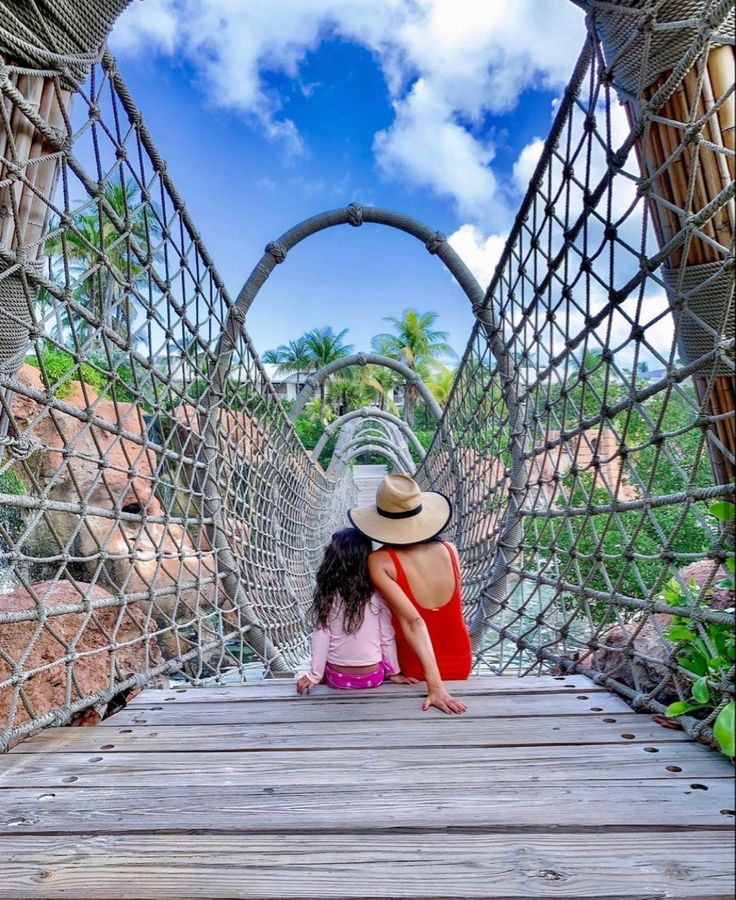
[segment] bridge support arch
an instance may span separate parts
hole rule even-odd
[[[380,224],[405,232],[423,242],[428,252],[439,257],[454,277],[470,301],[473,312],[484,331],[492,355],[496,362],[501,390],[508,413],[508,426],[510,438],[509,505],[502,531],[502,542],[505,552],[501,554],[488,591],[490,599],[505,595],[507,566],[517,555],[522,539],[520,508],[527,477],[527,465],[524,455],[524,442],[527,424],[526,402],[519,402],[520,391],[517,369],[504,340],[501,326],[491,301],[492,293],[484,291],[461,258],[448,243],[445,235],[408,216],[388,210],[351,203],[346,207],[318,214],[291,228],[275,241],[267,244],[263,255],[246,280],[228,314],[215,350],[209,384],[199,403],[205,412],[202,430],[205,446],[216,445],[219,411],[224,403],[232,353],[239,340],[250,341],[244,327],[247,313],[261,288],[275,267],[284,262],[289,251],[304,239],[325,229],[339,225],[361,226],[366,223]],[[215,498],[204,503],[212,524],[212,544],[226,556],[228,552],[226,529],[216,476],[216,460],[206,451],[203,496]],[[439,436],[448,448],[451,472],[455,487],[456,522],[461,522],[465,506],[461,473],[458,467],[452,435],[441,416],[437,418]],[[236,590],[239,606],[245,603],[240,590]],[[492,604],[492,600],[487,606],[484,602],[484,613]]]
[[[416,469],[414,462],[399,448],[394,445],[388,438],[384,438],[377,435],[367,435],[363,436],[359,435],[352,439],[342,448],[336,454],[341,461],[347,461],[355,456],[370,452],[380,452],[384,455],[391,454],[400,465],[403,472],[413,475]]]
[[[290,421],[294,422],[303,411],[307,403],[316,390],[332,375],[345,368],[356,366],[376,365],[391,369],[401,374],[408,383],[414,385],[438,423],[442,417],[442,409],[436,399],[420,376],[406,365],[398,360],[372,353],[359,353],[343,357],[323,367],[307,379],[289,414]]]
[[[368,443],[353,447],[342,459],[342,462],[346,465],[355,458],[366,453],[374,453],[382,455],[387,458],[398,471],[402,472],[406,471],[405,465],[397,455],[394,449],[387,445],[381,446],[371,443]]]

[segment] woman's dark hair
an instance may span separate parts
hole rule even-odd
[[[317,572],[312,608],[315,625],[326,627],[333,604],[338,594],[344,605],[344,619],[343,628],[346,634],[354,634],[360,627],[363,621],[365,606],[374,591],[369,575],[367,561],[372,549],[372,541],[353,527],[333,533],[330,545],[326,547],[322,562]]]

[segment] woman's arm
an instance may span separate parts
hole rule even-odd
[[[424,621],[395,580],[394,566],[388,554],[377,551],[369,557],[368,564],[370,575],[375,588],[389,605],[399,620],[403,632],[407,640],[416,653],[422,665],[429,694],[422,705],[424,710],[434,706],[447,713],[461,713],[467,710],[465,704],[455,698],[446,690],[442,681],[429,635]]]

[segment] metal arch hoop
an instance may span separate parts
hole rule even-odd
[[[388,226],[409,234],[423,242],[430,253],[438,256],[454,277],[470,301],[474,314],[485,333],[491,352],[497,364],[502,394],[507,408],[510,440],[509,507],[504,518],[500,542],[505,552],[499,555],[482,602],[482,612],[491,607],[495,599],[504,596],[508,561],[515,557],[522,542],[521,502],[528,468],[524,455],[524,438],[526,431],[526,405],[519,402],[518,372],[504,341],[501,329],[491,302],[492,292],[485,293],[464,262],[448,243],[445,236],[411,217],[392,211],[353,203],[346,207],[318,214],[291,228],[277,240],[268,244],[263,255],[246,280],[228,314],[215,351],[210,381],[200,402],[203,411],[202,432],[205,446],[215,446],[218,413],[224,399],[231,354],[240,340],[246,341],[257,359],[256,353],[244,328],[247,313],[260,289],[276,266],[284,261],[289,251],[304,239],[327,228],[346,224],[356,227],[368,222]],[[215,495],[205,503],[211,522],[212,545],[220,553],[227,572],[223,585],[230,596],[236,596],[238,605],[248,606],[238,581],[236,564],[227,540],[222,500],[218,496],[214,451],[206,449],[204,453],[204,496]],[[443,416],[438,423],[438,434],[448,448],[452,477],[455,484],[457,522],[462,521],[465,506],[461,475],[454,450],[454,440]],[[499,266],[494,277],[494,283],[502,272]]]
[[[393,445],[389,439],[374,435],[357,436],[341,449],[339,455],[341,460],[345,461],[354,456],[370,451],[364,448],[373,447],[380,447],[383,454],[390,452],[401,465],[403,471],[409,474],[413,474],[416,468],[411,460],[398,448]]]
[[[439,423],[442,417],[442,409],[423,380],[418,376],[416,372],[400,361],[376,354],[370,353],[359,353],[341,358],[323,367],[307,379],[289,414],[290,421],[293,423],[303,411],[306,404],[312,395],[323,382],[333,374],[345,368],[356,366],[376,365],[391,369],[399,373],[409,382],[415,385],[420,395]]]

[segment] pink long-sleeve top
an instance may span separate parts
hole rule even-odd
[[[316,684],[322,680],[326,663],[343,666],[360,666],[377,665],[384,659],[395,672],[399,671],[394,630],[390,610],[381,596],[375,592],[366,605],[362,624],[354,634],[346,634],[343,628],[344,608],[340,597],[336,598],[328,619],[327,627],[315,629],[312,636],[311,670],[306,673],[308,678]]]

